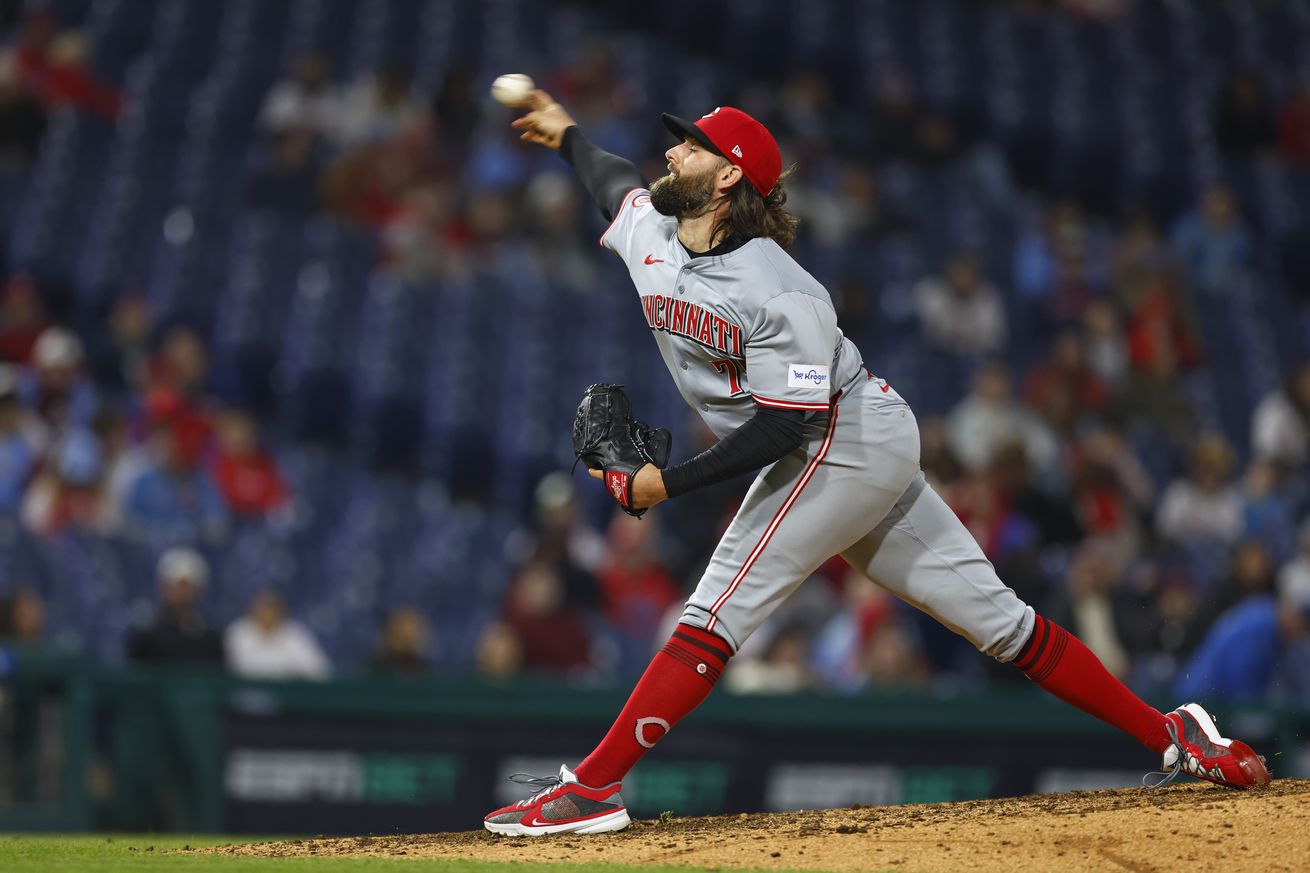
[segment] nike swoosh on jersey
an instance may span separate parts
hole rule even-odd
[[[652,265],[656,263],[661,263],[665,261],[662,259],[655,259],[652,255],[648,254],[643,261],[647,265]]]

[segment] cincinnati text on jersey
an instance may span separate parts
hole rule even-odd
[[[742,356],[741,331],[739,326],[694,303],[658,294],[642,295],[642,303],[646,320],[651,328],[684,337],[736,357]]]

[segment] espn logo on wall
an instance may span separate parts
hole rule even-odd
[[[460,767],[458,759],[448,754],[423,752],[403,753],[362,752],[342,750],[257,749],[235,748],[226,755],[224,773],[224,790],[229,799],[255,803],[399,804],[410,805],[450,802]]]

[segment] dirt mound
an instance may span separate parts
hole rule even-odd
[[[1310,780],[1278,780],[1262,791],[1237,792],[1202,783],[1171,786],[1154,791],[1135,789],[1043,795],[965,802],[636,822],[623,832],[595,836],[497,837],[483,831],[427,835],[320,839],[225,847],[211,851],[242,855],[397,856],[498,861],[573,862],[829,870],[970,871],[1126,870],[1141,873],[1179,869],[1183,862],[1222,863],[1225,873],[1310,870]]]

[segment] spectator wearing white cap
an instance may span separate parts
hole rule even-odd
[[[200,602],[208,582],[209,568],[203,556],[189,547],[176,547],[167,550],[160,556],[157,566],[159,609],[152,624],[134,631],[129,638],[128,655],[132,660],[150,663],[187,663],[201,665],[219,665],[222,660],[222,643],[219,633],[209,626],[200,609]]]
[[[94,388],[83,372],[84,353],[82,344],[75,334],[63,327],[53,326],[44,330],[37,339],[32,356],[32,372],[20,383],[20,394],[26,406],[35,412],[45,424],[58,432],[67,427],[89,427],[95,412],[96,402]]]

